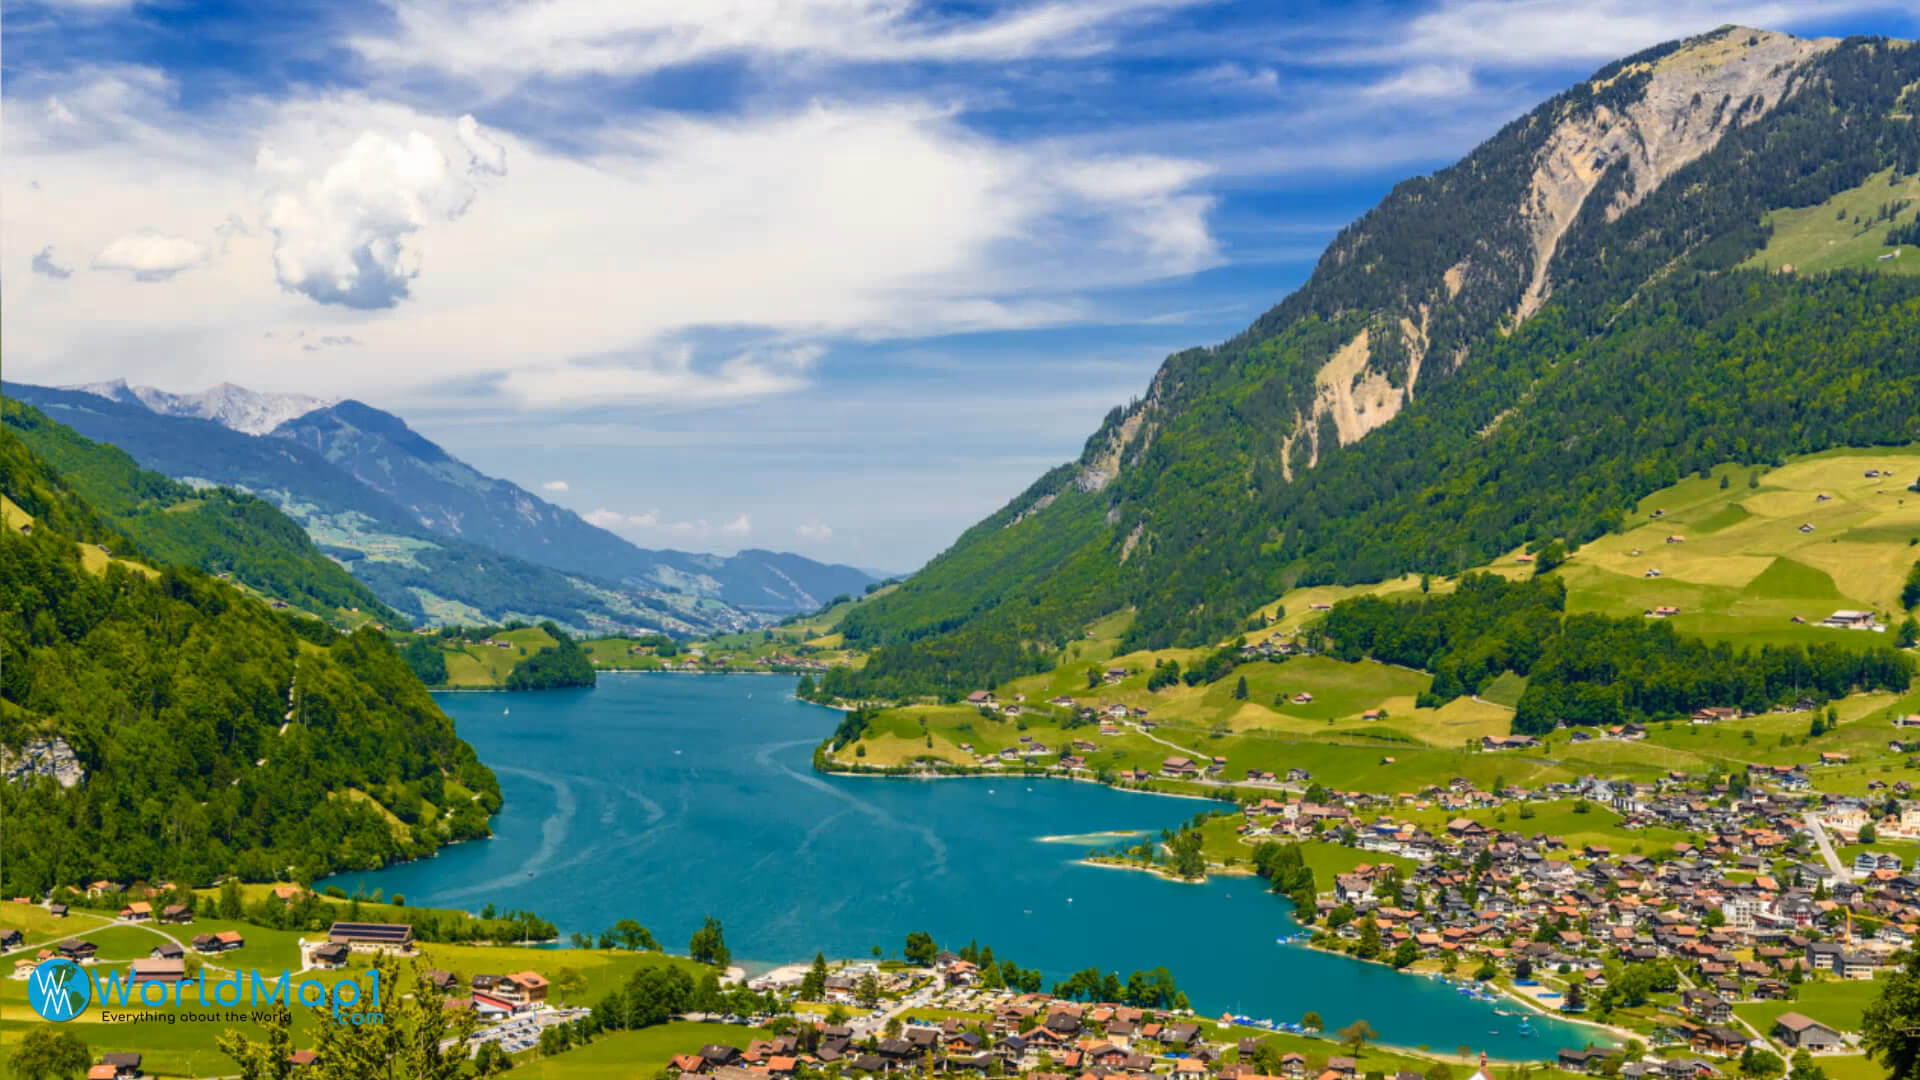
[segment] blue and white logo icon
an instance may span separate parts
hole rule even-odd
[[[72,1020],[83,1012],[91,1001],[92,985],[84,970],[71,960],[56,959],[46,961],[36,966],[29,977],[28,994],[30,1004],[34,1011],[47,1020],[57,1022]]]

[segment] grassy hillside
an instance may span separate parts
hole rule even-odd
[[[1856,793],[1889,768],[1906,770],[1906,755],[1887,750],[1892,715],[1920,710],[1920,694],[1859,693],[1835,704],[1840,727],[1808,741],[1813,712],[1780,712],[1721,725],[1655,724],[1646,741],[1574,740],[1570,732],[1553,733],[1538,750],[1482,753],[1470,745],[1484,735],[1506,734],[1527,680],[1511,673],[1438,709],[1415,707],[1432,676],[1371,661],[1348,663],[1324,656],[1244,662],[1213,683],[1146,690],[1149,674],[1164,660],[1189,668],[1211,648],[1117,651],[1132,615],[1121,611],[1090,622],[1044,673],[1010,678],[990,687],[1001,704],[1020,702],[1023,716],[986,716],[966,705],[919,705],[883,711],[861,741],[840,751],[839,763],[888,767],[927,758],[962,767],[1028,739],[1049,747],[1048,764],[1077,739],[1095,744],[1081,754],[1095,770],[1157,769],[1162,758],[1180,753],[1227,758],[1226,779],[1240,781],[1250,767],[1280,773],[1299,766],[1327,785],[1407,791],[1462,775],[1480,782],[1568,780],[1588,772],[1651,779],[1668,770],[1736,769],[1747,762],[1810,763],[1822,752],[1849,753],[1851,762],[1816,770],[1820,789]],[[1740,644],[1834,643],[1861,648],[1888,646],[1892,635],[1814,626],[1836,608],[1877,610],[1888,624],[1900,620],[1900,584],[1920,553],[1920,496],[1904,486],[1920,472],[1920,444],[1874,450],[1838,450],[1800,457],[1774,469],[1724,466],[1658,490],[1640,501],[1633,524],[1574,550],[1552,574],[1566,582],[1566,610],[1633,617],[1662,604],[1682,609],[1670,622],[1680,634]],[[1325,616],[1324,607],[1355,596],[1412,597],[1423,587],[1419,576],[1407,576],[1372,585],[1298,587],[1246,614],[1246,640],[1296,638]],[[1080,705],[1146,708],[1153,733],[1126,724],[1113,736],[1044,704],[1059,695]],[[1535,574],[1516,549],[1480,570],[1519,580]],[[1453,592],[1456,578],[1435,577],[1424,583],[1434,595]],[[1109,669],[1129,672],[1113,684],[1103,681]]]
[[[344,624],[356,623],[366,616],[390,622],[401,620],[363,584],[322,552],[298,525],[263,500],[228,489],[199,490],[140,468],[130,456],[113,446],[88,440],[32,408],[10,400],[0,403],[0,419],[116,530],[127,537],[155,562],[194,567],[211,574],[229,577],[264,596]]]
[[[1857,187],[1838,193],[1816,206],[1777,210],[1766,216],[1771,235],[1767,245],[1745,263],[1749,267],[1804,274],[1841,270],[1859,270],[1920,275],[1920,251],[1912,244],[1887,244],[1888,233],[1895,224],[1909,224],[1915,220],[1915,205],[1920,203],[1920,177],[1882,170]]]

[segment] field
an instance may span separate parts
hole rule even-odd
[[[1825,978],[1820,981],[1803,983],[1798,989],[1798,1001],[1755,1001],[1734,1005],[1734,1011],[1764,1033],[1769,1032],[1775,1019],[1785,1012],[1798,1012],[1844,1032],[1858,1031],[1864,1008],[1879,996],[1881,984],[1874,980],[1844,980]]]
[[[1894,178],[1890,170],[1875,174],[1864,185],[1836,195],[1818,206],[1775,211],[1766,216],[1774,232],[1767,246],[1744,264],[1749,267],[1805,274],[1844,269],[1864,269],[1895,273],[1920,273],[1920,253],[1909,247],[1896,258],[1882,261],[1879,257],[1896,251],[1883,242],[1891,223],[1878,214],[1883,205],[1901,200],[1920,201],[1920,177]],[[1912,205],[1896,217],[1903,224],[1914,219]]]
[[[706,1023],[676,1022],[655,1027],[618,1032],[551,1058],[537,1059],[516,1068],[509,1074],[517,1080],[613,1080],[654,1080],[674,1054],[696,1051],[710,1042],[743,1048],[760,1032],[744,1026]]]
[[[508,642],[510,647],[504,648],[478,643],[465,643],[459,648],[443,648],[447,672],[447,687],[458,689],[469,689],[502,687],[513,666],[526,657],[557,643],[552,637],[537,626],[497,633],[492,640]]]

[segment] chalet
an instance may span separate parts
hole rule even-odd
[[[24,937],[22,932],[16,929],[0,930],[0,949],[12,949],[20,947],[24,944]]]
[[[1776,1019],[1770,1034],[1784,1045],[1796,1049],[1819,1050],[1836,1049],[1842,1045],[1841,1035],[1835,1029],[1796,1012],[1785,1012]]]
[[[413,945],[413,928],[407,924],[344,922],[333,922],[328,933],[328,943],[345,945],[356,951],[394,952],[403,953],[411,952]]]
[[[60,958],[80,963],[91,963],[99,948],[93,942],[80,939],[68,939],[57,945],[57,953]]]
[[[1740,712],[1737,708],[1725,707],[1707,707],[1695,711],[1690,718],[1692,723],[1699,724],[1715,723],[1734,720],[1740,718]]]
[[[315,947],[309,952],[309,962],[313,967],[323,969],[337,969],[346,964],[350,949],[346,943],[329,942]]]
[[[966,698],[966,704],[977,706],[992,706],[996,700],[992,692],[984,690],[977,690],[968,694]]]
[[[1482,751],[1495,751],[1532,748],[1540,745],[1539,739],[1530,735],[1507,735],[1503,736],[1488,735],[1481,737],[1480,746]]]
[[[1721,1024],[1711,1024],[1694,1030],[1689,1041],[1691,1048],[1696,1051],[1724,1056],[1734,1056],[1740,1054],[1747,1046],[1750,1036]]]
[[[192,910],[188,906],[179,904],[172,904],[164,907],[160,916],[160,921],[166,923],[184,924],[190,922],[193,916]]]
[[[1825,627],[1847,629],[1869,629],[1873,624],[1873,613],[1869,611],[1843,609],[1836,611],[1821,621],[1820,625]]]
[[[1669,605],[1660,605],[1644,611],[1644,616],[1655,618],[1669,618],[1679,614],[1680,610],[1677,606]]]
[[[1690,988],[1682,992],[1680,1004],[1683,1012],[1696,1020],[1709,1024],[1725,1024],[1731,1019],[1731,1006],[1727,1001],[1717,995],[1704,990]]]
[[[1575,1050],[1563,1049],[1558,1051],[1556,1063],[1561,1070],[1574,1073],[1585,1073],[1602,1062],[1607,1056],[1604,1050]]]
[[[1161,774],[1170,777],[1190,777],[1197,776],[1200,770],[1191,759],[1183,756],[1172,756],[1163,760],[1160,770]]]
[[[1314,698],[1310,692],[1302,691],[1294,695],[1290,700],[1295,704],[1307,704],[1312,702]]]
[[[184,959],[185,948],[179,943],[172,941],[164,941],[154,946],[150,951],[150,957],[157,959]]]
[[[151,920],[153,914],[151,905],[145,901],[134,901],[122,908],[117,916],[124,920],[138,922]]]
[[[167,958],[147,957],[133,960],[130,967],[130,982],[137,984],[147,982],[178,983],[186,977],[184,959],[179,957]]]
[[[68,906],[63,903],[52,903],[48,905],[49,914],[55,918],[65,918],[68,914]]]
[[[511,987],[519,1000],[528,1004],[539,1004],[546,1000],[549,983],[547,979],[533,971],[527,970],[505,976],[506,985]]]
[[[1665,543],[1670,544],[1680,544],[1685,542],[1684,535],[1674,534],[1668,535],[1665,539]]]
[[[131,1080],[142,1075],[142,1055],[137,1052],[102,1053],[99,1064],[94,1068],[107,1067],[113,1070],[105,1075],[116,1080]],[[94,1076],[91,1069],[89,1073],[90,1080]]]

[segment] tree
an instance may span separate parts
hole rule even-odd
[[[1323,1030],[1323,1022],[1321,1016],[1316,1011],[1308,1010],[1303,1015],[1300,1022],[1303,1029],[1316,1032]]]
[[[1857,836],[1857,843],[1864,844],[1871,844],[1877,841],[1877,832],[1872,822],[1866,822],[1859,828]]]
[[[1579,983],[1575,982],[1569,984],[1562,999],[1561,1007],[1562,1011],[1574,1012],[1582,1010],[1585,1005],[1585,994]]]
[[[1911,1080],[1920,1074],[1920,1041],[1913,1038],[1911,1032],[1920,1025],[1920,949],[1909,949],[1900,954],[1902,964],[1889,976],[1880,979],[1881,989],[1878,998],[1866,1008],[1861,1023],[1862,1045],[1869,1056],[1880,1060],[1893,1080]]]
[[[27,1029],[9,1059],[10,1075],[21,1080],[66,1080],[85,1076],[91,1064],[91,1057],[87,1045],[70,1030],[36,1023]]]
[[[908,962],[921,966],[929,966],[938,951],[936,943],[929,933],[917,931],[906,934],[902,955]]]
[[[383,1024],[359,1025],[333,1022],[338,1018],[328,1007],[310,1009],[312,1022],[308,1027],[315,1039],[316,1063],[298,1074],[304,1080],[463,1080],[469,1060],[466,1042],[478,1022],[472,1012],[446,1010],[439,991],[416,966],[410,996],[399,993],[399,960],[383,954],[373,961],[383,987],[395,988],[390,997],[383,989]],[[233,1029],[216,1039],[220,1050],[236,1063],[241,1080],[284,1080],[290,1075],[291,1011],[281,1011],[268,1025],[266,1041],[256,1041]]]
[[[855,996],[857,1001],[865,1008],[872,1009],[878,1005],[881,995],[879,984],[875,973],[870,970],[863,974],[857,985]]]
[[[496,1041],[491,1040],[482,1043],[476,1051],[473,1060],[474,1074],[479,1077],[493,1076],[508,1071],[512,1066],[512,1060]]]
[[[1826,1080],[1824,1069],[1817,1064],[1809,1051],[1803,1048],[1795,1051],[1791,1059],[1791,1069],[1793,1080]]]
[[[828,976],[828,967],[822,952],[817,952],[809,971],[802,979],[798,991],[800,999],[810,1001],[817,1001],[825,999]]]
[[[1536,575],[1545,573],[1563,564],[1567,557],[1567,549],[1565,544],[1560,538],[1554,538],[1541,547],[1537,553],[1534,569]]]
[[[1920,624],[1913,616],[1907,616],[1898,627],[1897,645],[1901,648],[1911,648],[1920,643]]]
[[[649,931],[632,919],[620,919],[611,929],[612,936],[621,943],[621,947],[631,950],[658,951],[658,944]]]
[[[1418,949],[1412,940],[1404,940],[1397,945],[1391,959],[1391,966],[1397,969],[1404,969],[1418,959],[1419,954]]]
[[[720,968],[726,968],[730,961],[730,953],[724,941],[722,923],[716,918],[708,914],[704,920],[702,927],[694,932],[689,943],[689,956],[696,960]]]
[[[583,993],[587,988],[587,981],[579,971],[570,967],[563,967],[557,972],[552,984],[561,996],[561,1003],[564,1008],[567,996]]]
[[[1370,960],[1379,956],[1382,948],[1379,930],[1373,914],[1370,912],[1359,921],[1359,938],[1353,954],[1361,959]]]
[[[1784,1070],[1784,1064],[1778,1055],[1766,1050],[1748,1046],[1739,1059],[1739,1068],[1742,1075],[1760,1080],[1764,1080],[1781,1075]]]
[[[1358,1019],[1335,1032],[1341,1044],[1347,1047],[1356,1055],[1360,1053],[1368,1042],[1378,1037],[1377,1033],[1365,1019]]]
[[[242,893],[239,881],[230,877],[223,883],[219,894],[218,909],[219,917],[226,920],[240,920],[244,915]]]

